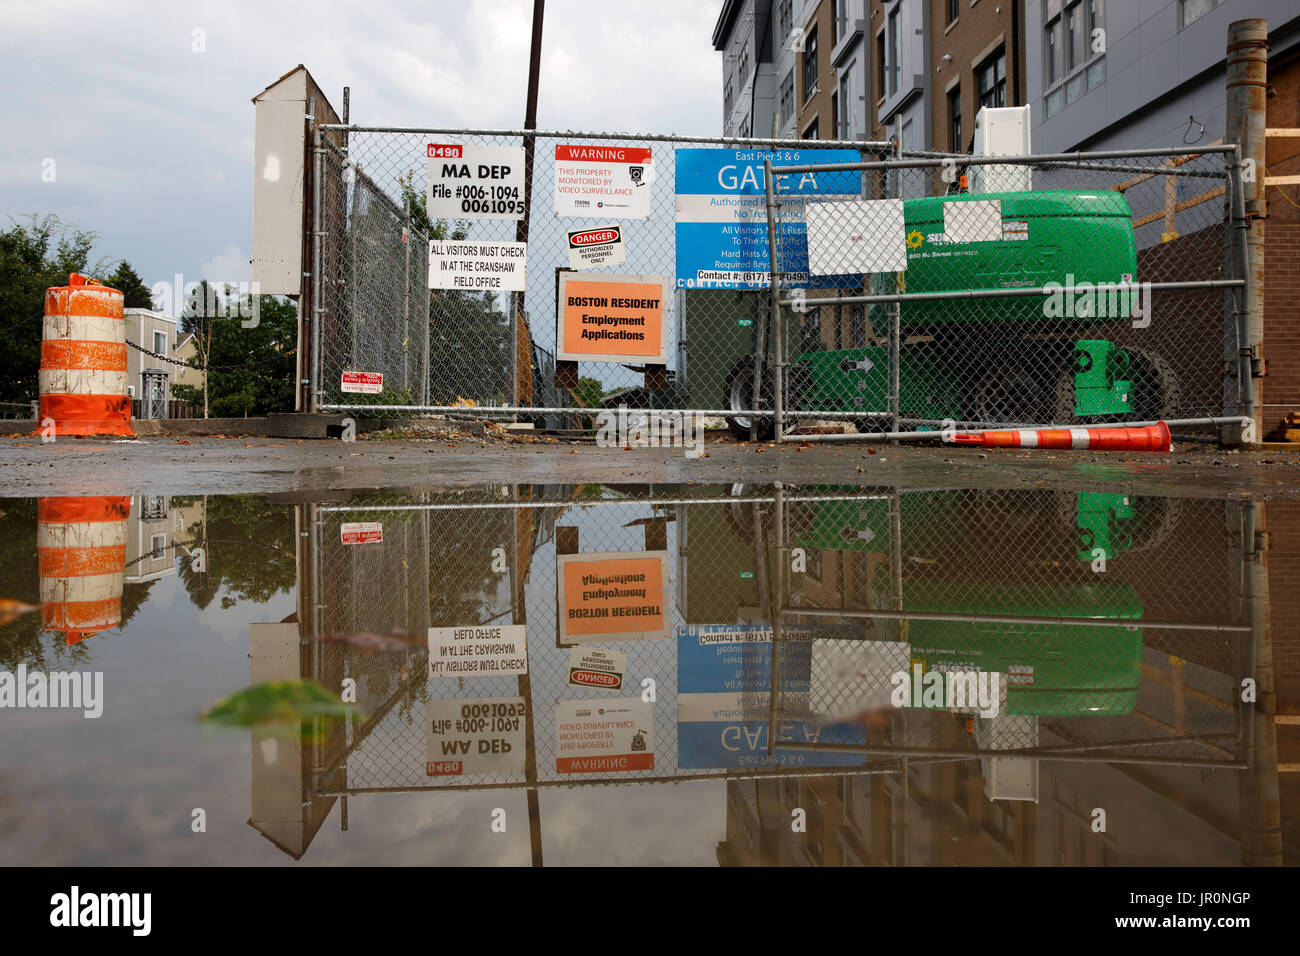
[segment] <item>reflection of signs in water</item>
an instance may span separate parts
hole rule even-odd
[[[633,736],[631,742],[631,751],[642,751],[646,750],[646,741],[643,731],[637,730]]]
[[[639,187],[640,186],[644,185],[643,178],[643,167],[634,165],[629,167],[629,174],[632,182]]]

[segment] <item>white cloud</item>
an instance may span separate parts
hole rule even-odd
[[[376,125],[520,128],[524,118],[532,7],[528,0],[476,0],[463,4],[376,0],[364,4],[327,0],[308,6],[247,1],[162,4],[142,0],[0,4],[0,87],[6,90],[5,136],[0,137],[0,214],[52,213],[101,237],[93,255],[131,260],[147,283],[219,270],[240,259],[239,276],[246,276],[251,233],[254,95],[301,61],[340,110],[344,84],[352,88],[352,121]],[[539,103],[539,128],[697,134],[720,133],[720,68],[710,40],[719,4],[670,0],[651,5],[580,0],[554,0],[546,7]],[[52,61],[49,50],[63,48],[67,23],[94,41]],[[57,160],[57,182],[41,183],[41,160]],[[193,52],[193,30],[204,29],[205,52]]]
[[[250,281],[251,274],[250,257],[239,245],[229,244],[217,256],[203,263],[200,272],[200,277],[213,284],[246,282]]]

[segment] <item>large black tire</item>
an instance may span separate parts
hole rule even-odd
[[[752,358],[743,358],[728,373],[724,386],[721,408],[728,410],[750,410],[753,405],[754,364]],[[749,415],[738,414],[726,416],[727,427],[733,436],[741,440],[750,439],[751,419]],[[768,441],[774,436],[774,418],[759,416],[757,423],[757,440]],[[771,370],[764,368],[762,385],[762,406],[770,407],[774,405]]]

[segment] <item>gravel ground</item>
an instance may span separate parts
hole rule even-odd
[[[348,443],[322,440],[157,436],[132,440],[62,438],[48,445],[29,437],[0,437],[0,496],[118,494],[315,493],[375,488],[450,487],[484,483],[784,483],[798,485],[1006,488],[1023,486],[1229,499],[1300,500],[1300,451],[1224,451],[1208,445],[1176,444],[1171,454],[982,449],[948,446],[837,444],[741,444],[713,434],[703,457],[687,458],[681,449],[598,448],[591,442],[462,433],[429,438],[383,435]]]

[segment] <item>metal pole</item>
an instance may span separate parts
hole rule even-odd
[[[321,129],[314,126],[313,137],[314,162],[313,166],[312,211],[313,235],[311,273],[311,291],[310,298],[312,342],[310,376],[311,380],[310,411],[320,412],[322,396],[321,385],[322,343],[321,322],[325,310],[321,304],[321,280],[322,262],[321,227],[324,153],[321,143]]]
[[[410,261],[411,241],[413,237],[410,214],[410,195],[404,192],[403,200],[404,268],[404,280],[402,301],[403,315],[403,386],[409,388],[411,384],[409,343],[410,339],[410,276],[411,268]]]
[[[770,158],[764,160],[765,186],[768,227],[770,275],[770,301],[769,305],[773,334],[774,396],[774,437],[778,443],[782,441],[784,428],[783,385],[784,339],[780,308],[779,267],[777,255],[775,216],[778,206],[775,195]],[[760,406],[760,366],[756,362],[754,407]]]
[[[1269,586],[1266,552],[1267,535],[1261,528],[1265,504],[1252,501],[1243,504],[1241,524],[1244,598],[1252,640],[1242,643],[1241,670],[1255,681],[1256,702],[1245,706],[1245,759],[1250,769],[1239,778],[1239,804],[1241,808],[1241,848],[1243,864],[1280,866],[1283,862],[1283,851],[1276,730],[1276,704],[1270,623]]]
[[[781,699],[781,665],[783,630],[782,610],[785,604],[785,573],[787,558],[785,551],[784,522],[784,496],[782,483],[778,482],[774,484],[775,494],[775,548],[776,566],[774,570],[775,584],[774,600],[769,615],[772,621],[773,633],[769,695],[768,756],[774,756],[777,742],[777,714]],[[767,558],[765,552],[757,557],[764,562]]]
[[[1242,160],[1253,175],[1240,177],[1240,187],[1234,195],[1234,231],[1239,235],[1235,250],[1239,277],[1247,280],[1241,294],[1238,331],[1239,381],[1242,414],[1253,419],[1253,442],[1260,442],[1263,432],[1259,409],[1262,405],[1263,281],[1263,248],[1266,211],[1264,174],[1268,60],[1268,24],[1263,18],[1236,20],[1229,25],[1226,66],[1226,141],[1238,143]],[[1241,433],[1227,437],[1239,443],[1247,439]]]
[[[784,613],[792,616],[873,620],[936,621],[977,624],[991,623],[1054,626],[1102,627],[1132,630],[1180,630],[1221,633],[1248,633],[1251,629],[1249,625],[1193,623],[1098,617],[1064,617],[986,614],[974,612],[951,612],[908,610],[866,610],[808,607],[784,607]]]
[[[523,143],[525,153],[524,166],[524,213],[516,226],[516,242],[528,242],[531,199],[531,186],[533,175],[536,121],[544,13],[544,0],[534,0],[528,83],[525,113]],[[511,396],[510,405],[519,406],[519,321],[525,309],[526,292],[518,292],[510,316],[510,386],[505,392]]]

